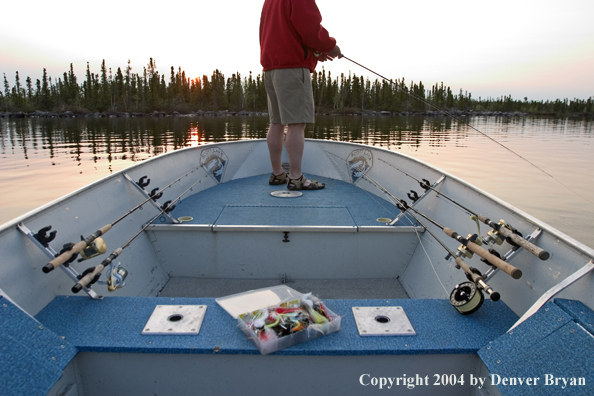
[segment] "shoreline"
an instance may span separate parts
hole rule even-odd
[[[263,116],[268,116],[268,112],[248,111],[230,111],[226,110],[218,111],[199,111],[181,113],[176,111],[170,112],[161,111],[143,112],[80,112],[66,111],[60,112],[36,110],[32,112],[0,112],[0,118],[122,118],[145,117],[219,117],[240,116],[244,117]],[[408,111],[398,112],[363,110],[365,111],[353,110],[347,111],[326,111],[316,112],[316,115],[345,116],[411,116],[434,117],[444,116],[467,117],[521,117],[536,116],[593,118],[594,114],[572,113],[568,114],[550,113],[501,112],[501,111],[471,111],[450,110],[446,113],[439,111],[412,112]]]

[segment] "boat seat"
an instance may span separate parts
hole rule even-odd
[[[498,388],[502,395],[518,396],[527,395],[591,395],[594,381],[594,335],[594,312],[580,301],[563,299],[556,299],[547,303],[537,312],[511,331],[491,341],[479,351],[479,355],[491,373],[496,374],[493,381],[499,383]],[[516,379],[516,382],[527,378],[538,378],[535,384],[515,386],[503,383],[503,379]],[[534,366],[537,361],[538,367]]]
[[[36,317],[42,324],[72,343],[81,352],[177,353],[211,354],[215,351],[220,354],[260,354],[256,348],[239,329],[235,320],[211,298],[125,297],[107,297],[102,301],[95,301],[87,297],[58,296],[45,308]],[[338,332],[276,352],[279,355],[398,355],[421,354],[476,354],[478,350],[504,333],[518,318],[504,303],[486,301],[481,309],[472,315],[462,316],[446,300],[436,299],[408,300],[377,300],[333,299],[324,301],[330,310],[342,317],[341,328]],[[207,309],[199,336],[151,336],[141,335],[142,330],[157,305],[206,305]],[[359,337],[351,308],[359,306],[402,306],[415,330],[416,336],[388,337]]]
[[[0,363],[2,368],[0,372],[1,394],[6,395],[26,395],[47,394],[62,375],[64,369],[77,353],[77,348],[70,342],[62,338],[46,326],[24,312],[7,299],[0,295]]]

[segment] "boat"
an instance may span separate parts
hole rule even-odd
[[[422,161],[378,147],[342,142],[306,139],[302,170],[307,177],[327,183],[324,190],[296,192],[268,184],[270,165],[265,139],[201,145],[160,155],[117,172],[3,225],[0,229],[1,391],[2,395],[216,395],[301,393],[318,395],[361,394],[392,388],[405,394],[476,395],[588,395],[594,393],[592,363],[594,352],[594,250],[500,199]],[[340,319],[340,329],[263,355],[239,327],[237,314],[308,294],[315,296]]]

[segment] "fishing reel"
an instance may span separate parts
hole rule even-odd
[[[497,244],[498,245],[502,245],[505,239],[500,233],[498,230],[492,229],[487,233],[487,242],[492,242]]]
[[[112,292],[125,286],[126,285],[125,280],[128,276],[128,272],[119,262],[114,265],[113,260],[110,264],[108,272],[108,277],[107,281],[99,281],[96,283],[102,284],[106,284],[109,292]]]
[[[477,311],[482,305],[484,301],[484,296],[480,288],[478,288],[474,282],[468,281],[456,285],[449,298],[451,304],[457,311],[463,315],[467,315]]]
[[[468,249],[466,245],[465,244],[461,244],[457,249],[459,257],[460,256],[464,256],[470,259],[473,257],[474,253]],[[472,242],[480,246],[482,246],[483,243],[481,238],[479,238],[477,234],[469,234],[467,237],[467,241]]]
[[[97,237],[86,247],[80,252],[81,258],[77,261],[80,262],[90,259],[99,255],[106,253],[107,249],[107,245],[103,239],[99,237]],[[85,240],[84,239],[81,235],[81,240]]]

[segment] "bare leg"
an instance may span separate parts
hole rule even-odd
[[[270,124],[269,130],[267,136],[267,141],[269,152],[272,168],[273,173],[276,175],[281,175],[284,171],[282,167],[281,160],[282,152],[283,148],[284,134],[284,125],[280,124]]]
[[[301,167],[304,148],[304,137],[305,123],[298,124],[289,124],[287,130],[287,134],[285,143],[289,157],[290,169],[289,177],[292,179],[296,179],[302,176],[302,172]]]

